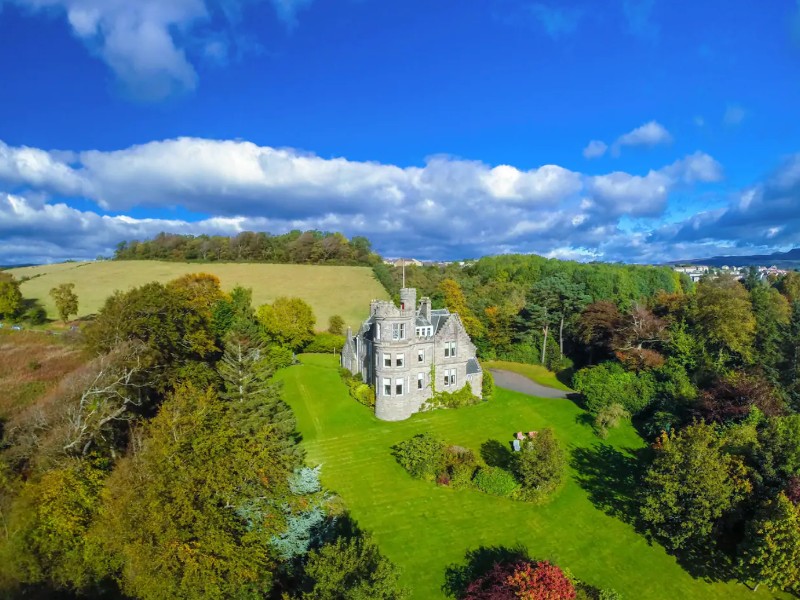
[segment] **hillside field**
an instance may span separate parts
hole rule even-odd
[[[597,438],[583,417],[585,412],[569,400],[549,400],[498,389],[493,400],[476,406],[416,414],[406,421],[390,423],[377,420],[370,409],[352,400],[339,376],[335,356],[303,355],[301,365],[282,370],[277,376],[284,382],[285,397],[296,414],[310,464],[322,464],[322,482],[340,496],[360,526],[374,535],[384,553],[402,569],[402,583],[411,590],[413,599],[428,600],[447,597],[443,589],[448,567],[464,565],[466,552],[482,548],[525,546],[532,557],[549,560],[569,569],[579,578],[600,588],[616,588],[626,600],[714,600],[788,598],[762,587],[755,593],[738,582],[712,582],[690,575],[664,548],[640,535],[622,514],[635,491],[629,456],[645,444],[629,424],[613,430],[606,441]],[[493,439],[507,446],[514,432],[538,429],[551,426],[572,457],[568,482],[550,503],[539,506],[492,496],[473,490],[455,490],[411,478],[392,457],[391,446],[426,430],[448,441],[478,451],[483,443]]]
[[[319,330],[326,329],[330,315],[340,314],[347,324],[356,327],[368,314],[371,299],[388,299],[387,292],[373,276],[372,270],[366,267],[247,263],[208,263],[204,264],[151,261],[99,261],[66,263],[11,269],[7,271],[19,279],[30,278],[20,286],[24,297],[38,299],[52,320],[58,317],[48,290],[62,283],[74,283],[79,300],[79,317],[96,313],[107,297],[117,290],[123,291],[153,281],[165,282],[189,273],[206,272],[218,276],[224,290],[229,290],[237,285],[252,288],[254,306],[271,302],[279,296],[294,296],[302,298],[313,307]]]

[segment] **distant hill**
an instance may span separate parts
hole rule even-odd
[[[735,267],[760,266],[776,266],[783,269],[800,269],[800,248],[795,248],[786,252],[781,252],[765,255],[718,256],[709,258],[672,261],[666,264],[673,265],[704,265],[720,267],[725,265]]]

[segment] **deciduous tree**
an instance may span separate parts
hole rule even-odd
[[[19,282],[15,281],[11,276],[0,278],[0,317],[8,319],[15,317],[21,309],[23,297],[20,291]]]
[[[694,316],[698,329],[722,360],[726,354],[734,354],[748,361],[752,355],[752,348],[756,330],[756,322],[749,295],[744,286],[731,276],[722,276],[714,279],[704,279],[697,286],[695,315]]]
[[[788,589],[800,583],[800,508],[793,503],[781,492],[776,498],[768,503],[747,526],[744,540],[741,545],[739,563],[744,580],[756,582],[755,590],[762,583],[773,589]]]
[[[446,278],[440,284],[440,289],[444,297],[444,303],[450,311],[458,314],[468,334],[473,337],[477,337],[481,335],[483,331],[483,325],[475,316],[469,307],[462,289],[460,285],[454,279]]]
[[[407,591],[400,587],[398,579],[399,571],[380,551],[376,544],[369,537],[341,537],[317,550],[311,551],[305,569],[305,586],[307,591],[302,595],[303,600],[401,600],[407,597]]]
[[[722,443],[712,426],[700,422],[691,425],[677,433],[662,435],[653,461],[643,481],[641,516],[651,529],[667,546],[677,549],[692,543],[706,543],[718,519],[746,495],[752,489],[741,458],[726,454],[721,448]]]
[[[74,290],[75,286],[74,283],[63,283],[56,287],[51,289],[49,293],[53,299],[59,316],[63,323],[66,323],[71,315],[77,315],[78,309],[78,297]]]
[[[286,529],[282,506],[289,496],[288,479],[295,464],[284,455],[272,424],[265,422],[244,436],[229,406],[212,391],[201,392],[190,385],[181,385],[163,404],[137,443],[138,451],[120,462],[105,487],[103,509],[93,533],[115,562],[109,566],[117,570],[124,593],[141,598],[237,598],[262,595],[269,590],[277,558],[271,539]]]
[[[272,304],[262,305],[257,311],[258,318],[264,328],[267,338],[273,342],[290,348],[296,352],[300,350],[313,339],[315,320],[312,309],[306,302],[299,298],[278,297]]]

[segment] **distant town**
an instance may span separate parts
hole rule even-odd
[[[750,270],[750,267],[743,267],[723,265],[719,267],[704,265],[678,265],[672,267],[676,272],[683,273],[690,277],[693,282],[697,282],[703,277],[707,275],[713,277],[722,274],[734,274],[737,279],[744,279]],[[759,265],[756,269],[761,280],[770,280],[787,274],[788,271],[774,266],[767,267]]]

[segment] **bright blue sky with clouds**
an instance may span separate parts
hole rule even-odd
[[[800,244],[800,7],[799,1],[689,0],[523,1],[227,0],[0,0],[0,265],[108,255],[120,240],[149,237],[159,232],[234,234],[242,230],[323,229],[368,236],[382,254],[449,259],[515,250],[571,258],[647,262],[788,248]]]

